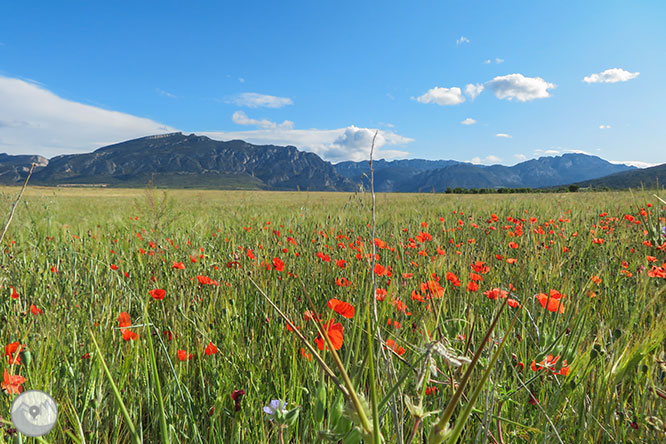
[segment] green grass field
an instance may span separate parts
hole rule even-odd
[[[27,188],[2,245],[0,316],[0,375],[7,372],[0,398],[0,442],[99,443],[164,442],[200,443],[357,442],[420,443],[458,442],[501,443],[653,443],[666,441],[666,248],[661,233],[666,207],[649,192],[582,193],[523,195],[378,195],[375,241],[372,236],[372,202],[368,194],[151,190]],[[20,390],[39,389],[51,394],[60,406],[56,428],[39,440],[16,435],[9,420],[10,404]],[[6,217],[19,189],[1,188],[0,201]],[[263,409],[277,399],[287,405],[271,416]],[[297,327],[294,333],[269,300]],[[317,330],[326,324],[329,333],[326,339]]]

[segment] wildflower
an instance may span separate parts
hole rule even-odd
[[[233,400],[235,405],[234,406],[235,411],[239,411],[241,410],[241,406],[240,404],[242,396],[246,394],[245,390],[240,389],[242,390],[234,390],[231,395],[232,400]]]
[[[401,356],[405,353],[405,349],[403,347],[399,347],[397,343],[393,340],[392,339],[388,339],[387,341],[386,339],[386,346],[391,349],[396,353]]]
[[[174,261],[171,267],[173,269],[181,269],[179,270],[185,269],[185,266],[183,262],[176,262]]]
[[[148,293],[156,300],[163,300],[165,296],[166,293],[164,289],[155,289],[153,290],[152,290]]]
[[[180,361],[192,360],[191,359],[195,356],[191,353],[189,354],[184,350],[178,350],[177,353],[177,355]]]
[[[115,271],[116,269],[117,271],[119,267],[117,265],[113,264],[112,265],[111,263],[110,268]]]
[[[336,285],[340,287],[347,287],[351,285],[351,282],[347,279],[343,277],[336,279]]]
[[[212,285],[217,286],[220,284],[216,281],[211,279],[210,277],[202,275],[197,275],[197,279],[200,285]]]
[[[1,385],[2,389],[6,390],[8,394],[20,394],[24,389],[20,386],[28,380],[26,378],[19,375],[9,375],[5,368],[3,377],[3,381],[0,385]]]
[[[42,314],[43,314],[43,310],[39,308],[38,308],[33,304],[31,304],[30,307],[31,313],[36,316]]]
[[[561,298],[565,297],[566,295],[560,293],[556,290],[551,290],[549,295],[542,293],[538,294],[535,296],[543,308],[547,309],[549,311],[553,312],[564,313],[564,307],[561,302]]]
[[[7,356],[9,360],[8,361],[9,365],[17,364],[21,364],[20,353],[25,347],[17,341],[6,345],[5,350],[4,356]]]
[[[327,306],[334,311],[345,318],[352,319],[355,313],[355,307],[352,305],[334,298],[333,298],[328,301]]]
[[[560,357],[558,354],[555,358],[551,353],[545,359],[538,364],[533,360],[530,367],[533,371],[543,370],[541,369],[547,370],[556,375],[560,375],[567,376],[570,370],[566,360],[563,361],[563,364],[559,371],[554,368],[556,364]]]
[[[281,272],[284,270],[284,262],[279,258],[277,257],[272,260],[273,267],[274,267],[276,271]]]
[[[134,340],[138,339],[138,334],[134,332],[127,328],[131,325],[131,320],[129,314],[125,312],[121,312],[117,319],[119,323],[120,330],[125,341]]]
[[[16,292],[14,287],[10,287],[10,288],[12,292],[10,296],[13,299],[18,299],[20,297],[19,293]]]
[[[492,289],[487,291],[483,293],[484,295],[490,299],[507,298],[508,296],[508,291],[502,290],[498,288],[494,288]]]
[[[343,343],[343,328],[342,324],[334,322],[332,318],[325,324],[323,328],[324,332],[328,337],[332,345],[334,350],[339,350]],[[326,343],[324,339],[319,335],[315,340],[316,344],[320,351],[323,351],[326,347]]]
[[[218,351],[217,347],[211,342],[209,342],[205,349],[205,354],[208,355],[212,355],[217,353]]]
[[[287,410],[286,409],[287,403],[282,401],[278,399],[275,399],[270,402],[268,406],[263,406],[263,412],[267,414],[270,420],[272,420],[278,415],[282,415],[286,414]]]

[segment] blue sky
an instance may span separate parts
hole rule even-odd
[[[174,131],[203,133],[220,140],[242,139],[255,143],[291,144],[333,161],[366,159],[373,130],[379,130],[379,157],[447,159],[510,165],[529,158],[580,151],[612,160],[656,164],[666,162],[666,88],[666,3],[660,1],[510,2],[350,2],[346,1],[268,2],[129,2],[37,1],[0,3],[0,153],[52,155],[91,151],[99,146],[151,134]]]

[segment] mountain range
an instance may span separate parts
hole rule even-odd
[[[352,191],[369,187],[370,167],[367,161],[331,164],[314,153],[301,151],[293,146],[255,145],[239,140],[219,141],[193,134],[172,133],[145,137],[103,147],[89,153],[63,155],[48,159],[40,156],[0,154],[0,183],[9,185],[18,184],[25,179],[31,163],[36,164],[30,183],[37,185],[101,185],[113,187],[143,187],[151,178],[158,187],[332,191]],[[666,165],[640,170],[628,165],[614,164],[595,156],[571,153],[555,157],[541,157],[509,167],[501,165],[485,166],[451,160],[434,160],[414,159],[373,162],[376,190],[382,192],[442,192],[449,188],[540,188],[574,184],[622,188],[666,173]]]

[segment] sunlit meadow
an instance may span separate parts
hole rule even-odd
[[[38,442],[113,443],[148,442],[217,443],[340,442],[433,443],[454,441],[496,443],[650,443],[666,441],[666,250],[663,231],[666,206],[651,192],[584,193],[481,196],[378,194],[375,233],[372,237],[372,202],[368,194],[27,188],[4,240],[0,277],[0,373],[2,377],[0,443],[37,441],[18,435],[8,420],[10,404],[21,390],[39,389],[51,394],[59,405],[59,423]],[[19,189],[2,188],[2,205],[7,215]]]

